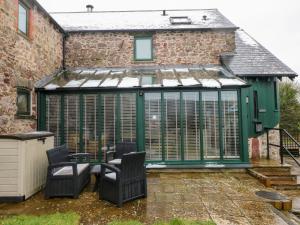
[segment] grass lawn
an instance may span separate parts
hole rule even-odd
[[[0,221],[0,225],[42,225],[40,224],[47,225],[78,225],[80,221],[80,217],[78,214],[74,213],[58,213],[50,215],[34,216],[29,216],[25,215],[15,216],[3,219],[4,220]],[[193,221],[178,219],[174,219],[168,222],[157,222],[152,225],[216,225],[214,222],[210,221]],[[133,221],[114,221],[109,223],[108,225],[143,225],[143,223],[136,221],[131,220]]]
[[[78,214],[74,213],[56,213],[56,214],[37,216],[29,216],[25,215],[15,216],[4,219],[0,221],[0,225],[42,225],[40,224],[47,225],[78,225],[80,220],[80,216]]]

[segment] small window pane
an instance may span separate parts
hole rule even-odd
[[[19,8],[18,27],[20,31],[26,34],[27,34],[27,9],[20,4],[19,3]]]
[[[150,38],[144,38],[142,39],[136,39],[135,42],[135,59],[140,60],[151,60],[152,58],[152,39]]]
[[[22,93],[18,93],[17,100],[17,110],[18,114],[27,114],[31,113],[29,111],[29,93],[21,92]]]

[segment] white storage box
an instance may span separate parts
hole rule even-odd
[[[0,135],[0,202],[16,202],[25,200],[43,188],[46,181],[48,163],[46,151],[54,147],[54,138],[52,133],[48,132],[32,132],[30,133],[7,135]]]

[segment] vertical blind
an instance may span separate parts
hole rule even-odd
[[[164,93],[164,107],[165,121],[164,126],[165,140],[164,144],[165,150],[165,159],[168,160],[180,160],[180,143],[181,145],[180,138],[180,100],[180,93],[176,92],[170,92],[168,93]]]
[[[80,136],[79,138],[80,133],[79,129],[80,117],[79,112],[80,114],[79,101],[79,95],[65,95],[64,98],[64,130],[65,142],[67,146],[71,152],[79,152],[80,146]]]
[[[182,95],[183,106],[184,112],[183,126],[184,144],[184,159],[187,160],[200,160],[200,142],[199,111],[199,93],[197,92],[184,92]]]
[[[161,130],[161,94],[159,93],[145,93],[144,98],[145,99],[144,103],[145,107],[144,111],[145,125],[145,143],[146,159],[154,161],[158,160],[162,160],[162,153]]]
[[[220,160],[222,155],[224,159],[236,159],[240,157],[240,140],[238,91],[223,90],[219,91],[148,92],[144,93],[144,108],[137,110],[136,101],[136,93],[104,94],[83,94],[81,99],[79,94],[53,95],[46,95],[46,114],[45,121],[47,130],[55,133],[55,146],[66,143],[70,151],[77,152],[81,151],[91,153],[93,159],[98,159],[101,144],[101,156],[104,160],[108,144],[113,149],[116,143],[120,141],[127,142],[136,142],[137,122],[136,118],[139,112],[143,114],[144,140],[142,140],[146,154],[146,159],[150,161],[164,161],[199,160]],[[61,110],[62,99],[64,104]],[[64,127],[60,126],[63,121]]]
[[[135,142],[136,140],[136,96],[133,92],[132,94],[120,94],[120,129],[121,141],[124,142]]]
[[[219,135],[219,117],[218,112],[219,114],[218,101],[218,92],[214,91],[215,92],[212,91],[208,92],[202,92],[202,102],[203,124],[203,141],[204,155],[204,159],[215,159],[219,158],[220,154]]]
[[[60,125],[61,105],[61,96],[57,95],[47,95],[46,98],[46,127],[47,131],[54,133],[54,146],[59,146],[60,144]]]
[[[240,145],[239,124],[238,117],[239,119],[237,92],[235,91],[222,91],[221,93],[222,109],[223,137],[224,153],[224,157],[227,158],[239,158],[240,154]]]
[[[84,148],[85,152],[90,153],[92,159],[97,159],[98,153],[98,129],[99,129],[97,125],[98,121],[97,99],[97,95],[84,95],[84,107],[83,128],[83,140]]]

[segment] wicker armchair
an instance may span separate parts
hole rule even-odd
[[[89,163],[79,163],[77,162],[89,161],[89,154],[85,153],[69,154],[69,152],[65,145],[63,145],[47,151],[47,155],[49,164],[48,168],[46,185],[45,190],[45,198],[47,199],[51,197],[69,196],[77,199],[79,195],[82,190],[90,181],[90,167]]]
[[[115,147],[115,151],[112,151],[108,150],[106,153],[106,161],[108,164],[110,160],[117,159],[122,159],[122,157],[123,155],[129,153],[138,151],[137,150],[136,143],[134,142],[120,142],[122,143],[117,143]],[[111,148],[109,145],[108,148],[108,149],[112,149]]]
[[[99,192],[99,199],[107,200],[113,203],[117,204],[118,207],[121,207],[123,203],[128,201],[147,196],[147,188],[145,162],[145,152],[136,152],[134,153],[124,154],[122,158],[121,164],[119,168],[109,164],[103,163],[101,170],[101,178]],[[113,171],[109,173],[106,173],[107,170]]]

